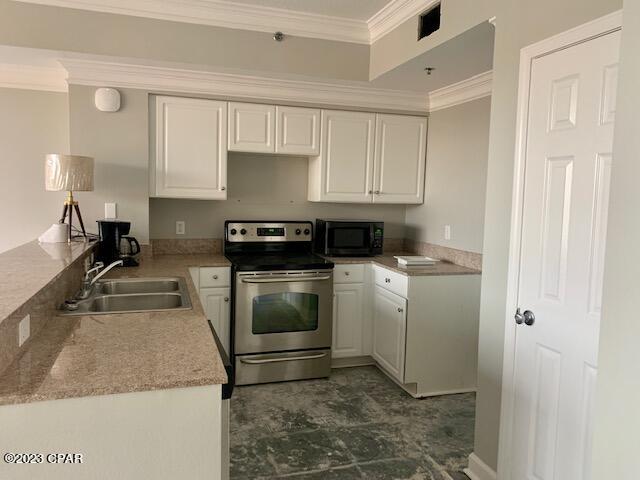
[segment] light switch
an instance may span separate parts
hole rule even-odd
[[[186,226],[185,221],[176,221],[176,234],[179,235],[183,235],[185,234]]]
[[[105,219],[116,219],[117,217],[117,204],[115,203],[105,203]]]
[[[30,335],[30,315],[28,314],[21,320],[19,324],[18,339],[18,343],[19,347],[23,345],[26,342]]]
[[[449,225],[445,225],[444,230],[444,236],[445,240],[450,240],[451,238],[451,226]]]

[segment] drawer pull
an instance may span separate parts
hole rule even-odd
[[[217,280],[218,279],[218,275],[214,275],[211,277],[215,280]]]
[[[349,276],[350,274],[350,272],[346,271],[344,272],[345,276]]]

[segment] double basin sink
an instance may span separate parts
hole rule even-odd
[[[132,278],[99,280],[94,284],[89,297],[66,303],[63,307],[61,314],[66,315],[85,315],[142,312],[190,309],[192,305],[185,280],[181,277],[164,277],[162,278]]]

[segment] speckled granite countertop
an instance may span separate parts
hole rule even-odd
[[[188,270],[192,266],[230,266],[229,262],[221,255],[166,255],[145,259],[139,268],[113,269],[111,277],[181,276],[186,279],[193,306],[192,310],[161,311],[141,313],[54,317],[31,342],[29,348],[3,372],[0,378],[0,405],[69,398],[227,383],[227,376]]]
[[[384,267],[408,276],[426,276],[449,275],[482,274],[480,270],[473,269],[442,260],[431,266],[410,267],[406,268],[399,267],[394,255],[416,255],[411,253],[401,252],[387,254],[371,257],[324,257],[334,262],[336,265],[343,264],[355,264],[370,263]]]
[[[58,277],[69,266],[95,245],[81,242],[48,244],[41,244],[36,240],[0,254],[0,323]]]

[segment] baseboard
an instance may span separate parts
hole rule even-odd
[[[363,366],[375,365],[375,363],[371,356],[365,356],[352,357],[338,358],[333,358],[331,364],[331,368],[343,368]]]
[[[464,473],[472,480],[497,480],[497,474],[478,457],[474,452],[469,455],[469,464],[468,468],[464,469]]]

